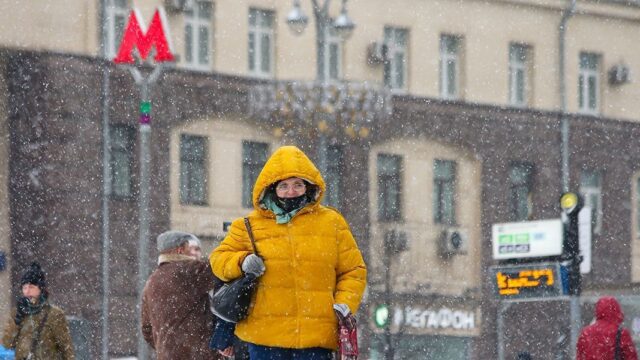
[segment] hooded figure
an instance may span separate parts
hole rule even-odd
[[[48,300],[49,296],[44,272],[39,264],[34,261],[21,277],[21,287],[22,296],[18,298],[13,317],[8,321],[3,338],[3,346],[15,350],[16,359],[31,359],[35,360],[56,359],[70,360],[74,358],[73,346],[64,312],[58,307],[51,305]]]
[[[619,340],[619,352],[621,360],[637,360],[637,353],[629,331],[621,326],[624,316],[618,301],[613,297],[602,297],[597,302],[595,308],[596,322],[583,329],[577,343],[577,360],[613,360],[616,349],[616,336],[619,327],[621,329]]]
[[[318,359],[329,358],[338,345],[338,319],[333,307],[337,305],[348,312],[355,313],[359,307],[366,282],[366,268],[361,254],[346,222],[338,211],[320,204],[325,188],[325,184],[318,170],[301,150],[293,146],[280,147],[269,159],[257,178],[253,191],[253,210],[248,216],[260,257],[253,255],[250,240],[243,219],[235,219],[226,238],[209,256],[214,274],[225,282],[239,277],[245,272],[260,276],[248,317],[237,324],[235,334],[242,340],[248,342],[251,359],[265,359],[277,356],[288,359],[292,350],[299,359],[313,358]],[[298,349],[310,352],[295,353]]]

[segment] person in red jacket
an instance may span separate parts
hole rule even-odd
[[[618,301],[613,297],[602,297],[597,302],[595,308],[596,321],[582,330],[577,343],[577,360],[614,360],[617,347],[620,360],[638,360],[637,353],[629,331],[621,326],[624,316]],[[618,329],[620,329],[618,343],[616,344]]]

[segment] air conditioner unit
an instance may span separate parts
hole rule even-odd
[[[463,230],[458,228],[447,228],[441,232],[438,246],[440,255],[444,257],[449,257],[458,254],[466,254],[468,249],[468,237],[467,232]]]
[[[408,249],[407,240],[407,236],[406,232],[398,230],[393,229],[385,231],[384,238],[384,243],[385,251],[391,254],[398,254]]]
[[[614,85],[619,85],[627,83],[630,81],[630,72],[629,67],[624,64],[620,63],[611,67],[608,73],[609,80],[609,84]]]
[[[367,56],[368,64],[373,66],[381,64],[385,62],[388,58],[388,45],[381,42],[374,42],[368,45],[367,52]]]
[[[186,10],[190,4],[191,0],[165,0],[165,7],[168,11],[173,12],[181,12]]]

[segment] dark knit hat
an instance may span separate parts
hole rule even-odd
[[[39,263],[33,262],[26,271],[23,275],[21,279],[21,285],[30,284],[38,286],[42,290],[46,289],[46,283],[45,274],[41,267]]]

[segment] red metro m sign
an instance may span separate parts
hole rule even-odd
[[[156,52],[154,58],[155,62],[170,62],[175,60],[168,38],[168,32],[165,27],[166,18],[161,7],[154,14],[147,31],[139,11],[135,9],[131,11],[127,25],[124,31],[122,40],[117,55],[113,60],[116,64],[133,64],[135,61],[132,52],[136,46],[140,57],[144,62],[148,56],[153,46],[155,46]]]

